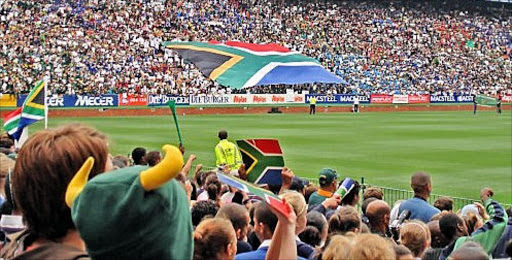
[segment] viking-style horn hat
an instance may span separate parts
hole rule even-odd
[[[188,201],[185,193],[181,185],[173,179],[179,174],[183,166],[183,157],[178,148],[170,145],[164,145],[162,149],[166,154],[160,163],[151,168],[144,166],[134,166],[98,175],[87,181],[94,159],[88,158],[69,184],[65,198],[67,205],[71,207],[72,217],[92,259],[191,259],[193,251],[192,227]]]

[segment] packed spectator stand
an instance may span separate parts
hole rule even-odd
[[[239,41],[257,43],[277,43],[317,59],[327,68],[347,81],[348,85],[327,85],[293,86],[298,92],[306,90],[311,93],[340,94],[352,93],[431,94],[476,92],[495,95],[497,91],[510,89],[512,80],[512,67],[510,59],[512,22],[509,10],[496,15],[477,9],[468,9],[461,3],[456,7],[411,1],[380,2],[376,1],[292,2],[222,0],[218,1],[67,1],[61,0],[39,1],[3,1],[0,6],[0,88],[2,93],[26,94],[34,82],[46,75],[50,77],[51,94],[85,94],[94,95],[111,93],[188,95],[192,94],[255,93],[283,93],[283,86],[262,86],[251,89],[233,90],[204,78],[194,66],[181,60],[177,54],[161,45],[162,41]]]

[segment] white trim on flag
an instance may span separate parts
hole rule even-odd
[[[299,52],[295,51],[284,52],[272,51],[254,51],[246,48],[235,46],[230,46],[223,43],[221,44],[214,44],[214,46],[221,46],[229,48],[231,48],[246,52],[253,55],[258,56],[268,56],[272,55],[279,56],[288,56],[293,55],[300,54]]]
[[[35,120],[39,120],[44,119],[44,116],[40,116],[24,113],[22,113],[21,116],[22,117]]]
[[[317,66],[322,67],[322,65],[318,63],[314,62],[285,62],[287,63],[279,62],[270,62],[270,63],[266,65],[253,75],[250,79],[246,81],[242,88],[245,88],[254,86],[268,73],[278,66]]]
[[[8,135],[12,135],[18,131],[18,127],[17,126],[6,133],[10,134]]]
[[[260,184],[260,180],[271,172],[267,171],[270,170],[282,170],[284,166],[267,166],[262,172],[264,173],[260,175],[254,183],[256,184]]]
[[[21,114],[19,114],[15,116],[10,118],[10,119],[4,122],[4,126],[5,126],[11,123],[16,120],[19,120],[21,118]]]

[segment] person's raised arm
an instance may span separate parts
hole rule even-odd
[[[279,192],[279,194],[281,194],[287,190],[290,189],[294,175],[293,171],[290,169],[286,167],[283,167],[281,175],[282,175],[282,183],[281,188]]]
[[[286,216],[279,211],[274,209],[270,206],[271,211],[277,216],[278,222],[275,230],[273,235],[271,243],[267,252],[266,258],[267,260],[284,259],[297,259],[297,249],[295,236],[296,222],[297,217],[294,212],[290,205],[289,205],[284,198],[282,202],[288,205],[288,211],[290,215]]]
[[[184,166],[183,167],[180,173],[182,175],[186,177],[188,174],[192,166],[193,161],[197,158],[196,157],[194,154],[191,154],[188,159]]]

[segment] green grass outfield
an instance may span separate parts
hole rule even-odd
[[[358,179],[365,177],[366,182],[376,185],[408,189],[410,175],[416,171],[428,171],[433,177],[434,193],[478,199],[479,190],[486,185],[495,190],[495,198],[502,202],[512,203],[512,113],[506,110],[500,117],[491,111],[480,111],[476,117],[469,111],[454,112],[408,112],[386,113],[363,113],[356,115],[348,113],[328,113],[311,116],[304,114],[203,115],[195,116],[180,116],[179,120],[187,154],[194,153],[198,158],[197,162],[212,166],[215,160],[213,150],[217,141],[216,134],[219,129],[227,128],[231,140],[245,138],[278,138],[284,151],[286,164],[294,170],[295,174],[304,177],[314,177],[322,167],[331,167],[337,169],[341,175]],[[108,134],[111,140],[110,146],[112,154],[128,154],[135,146],[144,146],[150,150],[159,149],[166,142],[177,144],[176,132],[170,116],[162,117],[58,118],[50,118],[49,127],[71,122],[79,122],[91,125]],[[43,127],[43,123],[39,122],[29,128],[31,133]]]

